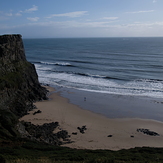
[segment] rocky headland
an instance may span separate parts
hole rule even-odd
[[[35,109],[34,102],[43,100],[47,100],[47,92],[48,92],[46,88],[41,86],[38,80],[38,76],[36,71],[35,66],[26,60],[25,52],[21,35],[2,35],[0,38],[0,141],[1,143],[5,140],[20,138],[21,137],[43,142],[50,143],[50,144],[59,145],[63,143],[59,139],[68,137],[68,133],[65,131],[61,131],[57,134],[53,134],[53,130],[60,125],[56,122],[50,124],[46,124],[42,126],[36,126],[30,123],[26,122],[19,122],[18,119],[28,113],[28,111]]]

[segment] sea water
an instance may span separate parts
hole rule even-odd
[[[163,97],[163,38],[158,38],[65,38],[43,39],[23,39],[27,60],[33,63],[35,66],[41,83],[60,86],[67,88],[71,88],[79,90],[85,90],[85,91],[119,95],[140,96],[152,97],[159,98]]]

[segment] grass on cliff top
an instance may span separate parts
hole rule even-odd
[[[67,163],[71,162],[76,163],[148,163],[153,163],[157,162],[158,163],[162,163],[163,161],[163,148],[146,148],[148,147],[141,148],[137,148],[126,150],[115,151],[105,150],[82,150],[72,149],[64,147],[59,147],[43,144],[25,140],[21,140],[18,142],[5,144],[5,147],[1,141],[0,150],[0,162],[3,163],[3,162],[10,163],[20,163],[18,162],[25,163]]]

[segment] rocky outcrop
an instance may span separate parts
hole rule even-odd
[[[86,126],[81,126],[83,127],[77,127],[77,128],[80,132],[80,133],[84,134],[85,132],[85,130],[87,130]]]
[[[71,143],[71,141],[70,136],[69,136],[67,131],[65,130],[59,129],[61,130],[56,133],[53,133],[53,131],[59,127],[59,123],[58,122],[46,123],[42,125],[35,125],[29,122],[25,122],[23,121],[17,125],[18,129],[21,134],[22,137],[31,139],[36,141],[45,143],[53,145],[61,145],[69,143]]]
[[[136,130],[138,131],[136,132],[140,132],[147,135],[152,136],[161,136],[159,134],[153,131],[148,130],[150,129],[145,129],[141,128]]]
[[[10,111],[19,117],[23,116],[24,115],[30,110],[33,108],[33,102],[36,101],[46,99],[46,95],[47,91],[44,87],[41,86],[38,80],[38,76],[35,69],[34,65],[28,62],[26,59],[21,35],[3,35],[1,36],[0,37],[0,109]]]
[[[30,110],[34,108],[33,102],[36,101],[46,99],[47,90],[39,84],[38,77],[34,65],[28,62],[26,59],[21,35],[2,35],[0,38],[0,140],[4,138],[8,138],[10,137],[15,138],[21,136],[16,127],[18,122],[18,118],[26,114]]]
[[[32,140],[50,144],[55,145],[60,145],[64,143],[69,143],[71,142],[69,138],[68,132],[64,130],[60,130],[57,134],[52,132],[59,126],[58,122],[47,123],[40,126],[38,125],[34,125],[29,122],[19,121],[19,117],[23,116],[30,110],[35,108],[33,102],[47,99],[46,95],[48,90],[41,86],[38,80],[38,76],[36,72],[35,66],[27,61],[26,59],[21,35],[4,35],[0,37],[0,144],[2,140],[7,140],[11,139],[11,140],[19,138],[26,138]],[[35,112],[34,111],[34,115],[42,112],[39,110]]]

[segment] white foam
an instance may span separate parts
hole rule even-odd
[[[36,71],[39,73],[39,71],[45,71],[52,70],[52,68],[50,67],[44,66],[37,64],[35,64]]]
[[[159,97],[157,98],[163,97],[163,87],[163,82],[161,81],[147,80],[145,79],[132,81],[127,83],[121,84],[115,82],[104,78],[96,78],[89,76],[83,76],[74,74],[60,73],[52,72],[46,73],[48,72],[41,71],[40,67],[36,67],[38,68],[38,73],[40,82],[54,85],[56,84],[62,86],[74,88],[82,90],[85,90],[94,92],[107,93],[116,94],[127,95],[142,96]]]
[[[71,64],[67,62],[45,62],[41,61],[40,63],[47,65],[55,65],[66,66],[70,66]]]

